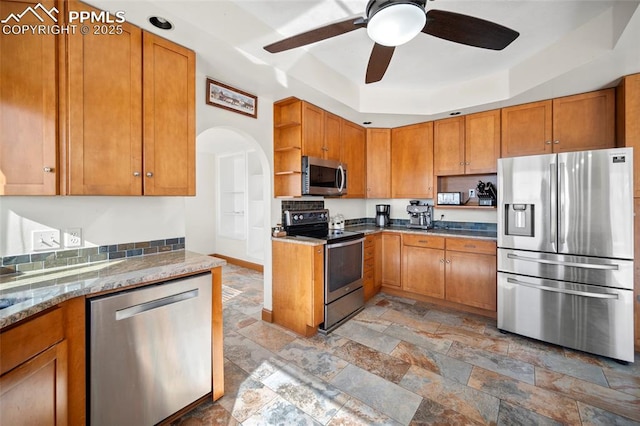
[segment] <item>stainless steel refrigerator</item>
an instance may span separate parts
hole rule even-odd
[[[500,159],[498,165],[498,328],[540,340],[620,360],[634,362],[633,333],[633,164],[631,147]]]

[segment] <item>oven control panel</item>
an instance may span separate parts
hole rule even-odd
[[[328,209],[323,209],[319,210],[309,210],[299,211],[285,210],[285,226],[306,225],[310,224],[327,223],[329,222],[330,218]]]

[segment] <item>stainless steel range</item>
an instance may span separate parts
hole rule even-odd
[[[285,229],[288,236],[300,236],[311,237],[326,240],[324,259],[324,321],[320,326],[320,332],[330,333],[364,308],[363,272],[363,255],[364,233],[340,230],[329,230],[329,210],[323,210],[285,211]]]

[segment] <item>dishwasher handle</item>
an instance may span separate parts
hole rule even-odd
[[[172,304],[198,297],[198,289],[195,289],[180,293],[132,306],[115,311],[115,318],[117,321],[127,319],[139,314],[163,307]]]

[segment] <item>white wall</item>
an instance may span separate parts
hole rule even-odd
[[[258,115],[257,119],[208,105],[204,102],[204,98],[207,76],[217,80],[214,70],[208,75],[207,65],[203,63],[196,73],[196,91],[197,95],[196,114],[196,133],[201,137],[204,133],[213,129],[225,129],[245,136],[256,144],[255,149],[260,150],[266,161],[265,179],[269,189],[265,200],[272,200],[273,150],[273,117],[272,110],[273,100],[265,97],[258,97]],[[233,242],[218,240],[213,242],[205,240],[211,236],[196,232],[200,220],[209,220],[202,217],[202,213],[194,213],[199,215],[200,219],[190,216],[186,238],[186,248],[190,250],[200,247],[205,248],[212,247],[213,251],[221,254],[232,253],[238,253],[238,248],[233,246]],[[268,227],[265,231],[264,274],[264,309],[272,310],[272,291],[270,230]],[[266,223],[277,224],[278,218],[273,218],[270,213],[274,211],[274,203],[279,207],[279,200],[272,203],[271,209],[266,208]],[[248,92],[252,93],[251,87],[246,87],[233,81],[221,81]],[[192,209],[189,200],[186,207],[191,213]],[[191,218],[196,221],[191,224]],[[211,223],[215,224],[214,218]]]
[[[32,231],[52,229],[63,230],[70,227],[82,227],[84,246],[95,246],[126,242],[134,242],[185,236],[185,222],[184,199],[180,197],[83,197],[79,196],[29,197],[2,196],[0,200],[0,256],[32,252]]]
[[[192,251],[205,254],[212,254],[216,252],[215,229],[216,200],[215,193],[209,189],[216,180],[215,166],[216,158],[214,154],[198,150],[198,143],[196,149],[196,196],[185,198],[185,232],[187,248]]]

